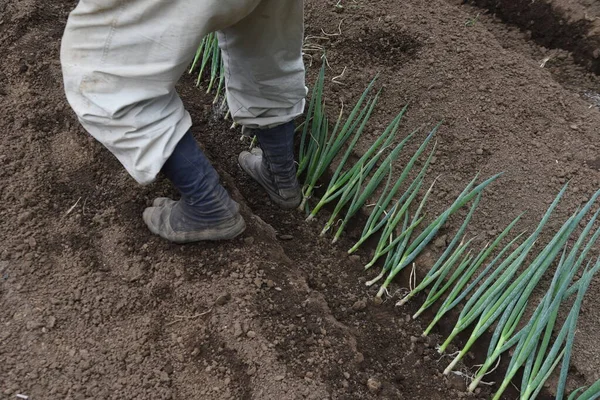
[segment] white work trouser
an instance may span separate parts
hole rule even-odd
[[[61,57],[67,99],[86,130],[109,149],[140,184],[152,182],[181,138],[191,126],[191,118],[173,87],[190,64],[203,36],[217,30],[225,66],[227,100],[234,120],[241,125],[251,128],[266,128],[289,122],[303,112],[306,93],[302,56],[303,24],[303,0],[80,0],[75,10],[70,14],[62,42]]]

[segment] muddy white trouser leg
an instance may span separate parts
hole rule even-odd
[[[218,34],[219,44],[221,48],[225,67],[228,104],[234,121],[247,128],[267,128],[283,124],[292,120],[303,112],[306,93],[305,80],[305,70],[302,57],[303,31],[303,0],[263,0],[249,15],[236,24],[221,30]]]
[[[176,83],[189,64],[202,37],[210,32],[233,26],[251,14],[262,2],[258,0],[205,0],[201,1],[181,0],[160,1],[152,0],[81,0],[69,18],[63,39],[61,51],[65,88],[68,100],[85,129],[110,150],[139,183],[152,182],[179,141],[191,125],[191,120],[174,88]],[[254,109],[242,95],[247,109]],[[294,3],[299,0],[281,0],[282,3]],[[274,108],[289,108],[287,104],[280,107],[273,103]]]

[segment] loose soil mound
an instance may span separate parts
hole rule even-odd
[[[429,340],[419,338],[429,316],[413,322],[409,318],[419,299],[404,309],[395,309],[391,301],[379,307],[371,302],[374,292],[365,288],[362,266],[369,256],[367,248],[355,258],[344,254],[356,232],[351,231],[338,247],[317,236],[322,221],[307,226],[299,214],[278,211],[236,165],[236,154],[247,145],[213,111],[209,100],[186,76],[179,89],[195,121],[194,132],[241,206],[249,227],[244,237],[230,243],[179,246],[168,244],[148,233],[139,216],[155,196],[175,195],[166,181],[140,188],[129,178],[114,158],[79,127],[63,96],[58,51],[64,22],[77,1],[8,0],[0,5],[0,113],[0,183],[2,223],[0,257],[0,392],[9,399],[19,392],[35,399],[226,399],[326,399],[404,398],[409,399],[451,399],[465,397],[465,383],[461,377],[440,375],[448,360],[439,358],[434,347],[450,328],[450,317]],[[348,1],[342,12],[331,3],[311,0],[307,2],[307,35],[327,49],[328,77],[344,74],[328,87],[330,108],[354,100],[378,71],[382,97],[372,126],[359,146],[363,149],[407,102],[412,103],[402,130],[408,132],[419,125],[446,121],[438,136],[439,148],[430,178],[442,174],[429,213],[440,212],[478,170],[485,176],[505,170],[505,175],[486,195],[469,231],[483,243],[522,211],[528,210],[521,227],[532,227],[565,181],[571,180],[571,190],[550,226],[554,228],[600,185],[597,128],[600,122],[599,111],[564,86],[526,52],[504,48],[494,33],[495,23],[486,19],[471,26],[472,9],[439,0],[402,2]],[[597,342],[600,285],[596,281],[588,293],[578,333],[570,388],[599,379],[600,347]],[[443,239],[419,260],[420,271],[432,262],[443,246]],[[320,60],[314,53],[308,79],[313,81]],[[477,352],[461,369],[466,373],[481,357]],[[401,276],[390,292],[406,285],[407,276]],[[487,386],[472,398],[490,398]],[[490,380],[502,378],[502,368]]]

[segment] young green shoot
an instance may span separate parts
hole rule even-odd
[[[309,165],[308,172],[303,189],[303,203],[299,206],[300,210],[304,208],[304,204],[311,196],[319,180],[329,167],[343,146],[354,132],[354,137],[347,151],[352,151],[372,113],[374,107],[377,101],[378,95],[376,95],[374,99],[367,102],[365,107],[362,106],[375,83],[376,77],[371,82],[357,102],[347,119],[342,124],[343,112],[343,106],[341,107],[339,115],[332,133],[328,135],[328,127],[324,126],[316,127],[320,130],[315,134],[315,126],[313,123],[313,137],[316,136],[323,139],[319,144],[323,149],[319,154],[318,159],[314,161]],[[317,101],[321,101],[322,96],[323,82],[320,80],[319,85],[320,92],[317,95]],[[320,113],[324,113],[324,107],[315,107],[315,114]],[[324,120],[323,116],[319,115],[313,115],[313,120]],[[321,74],[320,79],[324,79]],[[360,125],[361,129],[357,129]]]
[[[365,203],[368,198],[382,181],[391,166],[391,162],[396,158],[406,142],[406,139],[399,143],[385,159],[380,166],[376,169],[377,163],[383,154],[383,149],[374,154],[367,162],[363,171],[355,170],[354,175],[359,173],[364,174],[363,181],[369,176],[371,172],[374,168],[375,172],[363,190],[362,183],[352,200],[348,199],[343,203],[339,200],[336,210],[330,217],[321,234],[321,236],[337,223],[337,218],[343,207],[350,201],[349,209],[347,216],[352,213],[350,216],[354,215]],[[398,116],[392,123],[390,136],[395,136],[399,128],[400,120]],[[341,230],[347,222],[347,218],[343,218]],[[335,235],[334,242],[339,238],[339,235]]]
[[[494,399],[499,399],[516,373],[528,360],[532,360],[531,353],[535,351],[543,331],[546,330],[546,335],[551,335],[550,331],[546,329],[549,322],[555,319],[561,303],[566,297],[568,287],[586,256],[600,234],[600,228],[588,242],[585,248],[577,258],[579,249],[588,233],[583,232],[573,247],[567,259],[556,273],[550,288],[528,323],[515,337],[519,338],[518,343],[515,349],[505,377]],[[589,209],[595,197],[572,219],[575,227]],[[579,284],[577,303],[581,301],[587,287],[586,280]],[[591,279],[598,265],[591,270],[584,272],[585,279]],[[565,357],[569,357],[566,350]],[[559,392],[561,391],[559,380]]]
[[[398,129],[394,129],[400,122],[406,110],[406,106],[394,120],[352,167],[345,171],[343,171],[346,163],[352,154],[352,151],[366,125],[368,118],[363,118],[360,126],[356,132],[353,140],[346,151],[334,173],[325,192],[307,218],[307,221],[313,220],[323,206],[341,196],[347,183],[357,176],[361,168],[366,167],[370,171],[375,165],[384,151],[394,139]],[[374,100],[369,104],[368,114],[370,115],[375,104]],[[409,140],[413,133],[403,140],[405,141]]]
[[[451,333],[444,343],[439,347],[439,352],[443,353],[452,340],[472,323],[489,307],[493,305],[509,284],[515,274],[520,267],[531,250],[534,244],[553,211],[555,209],[567,188],[567,185],[565,185],[548,209],[538,225],[535,231],[505,259],[502,262],[485,280],[467,302],[461,311],[457,322]],[[481,323],[485,324],[486,320],[482,320]]]
[[[432,321],[423,333],[423,336],[427,336],[433,328],[445,314],[457,305],[469,294],[506,253],[520,239],[524,233],[519,234],[504,247],[499,253],[471,283],[463,290],[465,286],[470,279],[479,268],[486,260],[492,252],[508,234],[520,219],[522,215],[518,215],[501,233],[485,250],[476,260],[467,272],[461,278],[441,305]]]
[[[546,335],[548,335],[546,328],[548,322],[553,319],[555,320],[561,303],[565,298],[566,289],[574,277],[577,268],[566,269],[560,283],[557,287],[554,296],[547,294],[534,313],[528,324],[520,331],[519,342],[514,352],[505,377],[492,400],[499,400],[504,392],[519,369],[525,362],[532,359],[531,354],[538,345],[542,331],[546,329]],[[556,398],[563,398],[564,388],[572,344],[579,312],[584,296],[594,275],[592,270],[587,269],[579,281],[577,297],[568,316],[549,353],[550,358],[546,359],[546,365],[542,365],[541,372],[532,380],[532,387],[535,387],[534,393],[539,391],[540,382],[549,376],[548,369],[556,362],[556,358],[562,358],[563,366],[559,380]],[[567,341],[563,351],[558,352],[567,334]],[[595,264],[600,265],[600,257]],[[530,391],[523,394],[528,396]]]
[[[593,400],[600,399],[600,379],[593,384],[589,388],[585,389],[585,387],[577,389],[569,396],[568,400]]]
[[[578,295],[567,318],[564,323],[546,357],[542,358],[545,354],[545,350],[553,332],[548,327],[553,326],[556,319],[556,315],[551,315],[551,322],[546,329],[542,344],[547,344],[540,349],[536,363],[536,367],[531,373],[524,376],[523,383],[525,384],[521,392],[521,400],[535,399],[543,387],[543,385],[562,359],[562,364],[556,398],[563,398],[570,358],[575,335],[578,318],[582,300],[593,276],[590,272],[588,262],[588,268],[582,278],[582,284],[579,286]],[[531,361],[535,352],[532,352],[530,358]],[[528,367],[532,364],[528,359]],[[543,360],[543,364],[537,361]]]
[[[207,93],[210,93],[218,79],[217,94],[213,103],[216,103],[222,92],[224,80],[224,72],[223,63],[217,37],[216,33],[210,33],[202,39],[200,46],[197,50],[191,67],[188,73],[192,73],[198,66],[199,68],[198,77],[196,83],[199,86],[204,76],[204,73],[208,67],[209,74],[208,78]]]
[[[400,260],[396,265],[392,267],[385,281],[377,294],[377,298],[381,298],[387,289],[387,287],[399,272],[412,262],[431,241],[437,234],[449,217],[478,195],[490,184],[498,178],[501,174],[497,174],[486,180],[473,189],[477,176],[469,183],[449,208],[441,214],[427,227],[421,233],[418,237],[413,240]]]
[[[457,253],[459,258],[464,249],[460,250],[461,244],[451,257],[452,252],[464,233],[481,199],[481,195],[478,195],[474,201],[464,221],[452,240],[440,257],[428,272],[421,283],[410,292],[402,299],[396,303],[396,306],[402,306],[411,299],[414,295],[423,290],[437,278],[441,274],[440,268],[443,269],[447,264],[446,259],[450,256],[451,259]]]
[[[505,324],[499,323],[496,329],[499,334],[505,327],[510,327],[503,337],[509,337],[513,334],[511,328],[516,329],[516,325],[523,313],[529,297],[545,272],[552,264],[558,254],[563,248],[579,221],[572,216],[568,221],[535,259],[502,293],[498,292],[494,294],[498,298],[492,303],[486,304],[486,309],[481,313],[478,321],[466,345],[443,373],[448,374],[458,362],[464,357],[476,340],[504,313],[505,317],[502,321],[506,320]]]
[[[388,253],[401,241],[408,240],[414,229],[419,225],[423,218],[420,214],[437,180],[436,178],[424,196],[412,220],[411,225],[407,228],[402,230],[400,234],[395,236],[396,228],[403,216],[409,217],[408,209],[417,195],[421,187],[422,181],[421,177],[417,176],[409,188],[399,200],[394,205],[381,222],[385,224],[383,231],[377,244],[373,258],[364,268],[369,269],[383,255]]]
[[[457,260],[453,260],[452,257],[446,262],[447,266],[441,269],[437,278],[432,288],[429,292],[425,301],[417,312],[413,315],[413,319],[415,319],[427,309],[435,303],[456,280],[472,262],[475,257],[470,250],[464,257],[446,283],[442,286],[446,277],[451,271]],[[473,239],[466,243],[467,247]]]
[[[381,194],[375,206],[366,223],[360,238],[357,242],[348,252],[350,254],[356,251],[359,247],[364,242],[383,227],[390,213],[385,211],[412,170],[415,163],[426,148],[428,144],[435,134],[438,128],[437,126],[427,137],[406,165],[392,188],[388,191],[388,184]],[[413,183],[401,197],[400,202],[404,200],[415,183],[423,180],[428,167],[435,152],[437,145],[435,143],[433,149],[424,166]]]

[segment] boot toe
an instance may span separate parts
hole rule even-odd
[[[158,213],[159,209],[158,207],[149,207],[144,210],[144,214],[142,214],[142,218],[144,222],[150,231],[156,235],[158,234],[158,229],[157,218],[155,217]]]
[[[152,207],[162,207],[170,203],[174,203],[175,201],[169,198],[165,197],[157,197],[153,202]]]
[[[238,162],[241,168],[249,175],[254,179],[261,182],[261,178],[258,172],[258,167],[259,169],[262,161],[262,158],[248,151],[244,151],[239,154],[238,158]]]
[[[149,207],[144,210],[143,215],[143,220],[144,222],[152,233],[158,235],[160,231],[161,215],[162,207]]]
[[[239,154],[238,159],[239,165],[243,168],[251,162],[253,161],[252,159],[258,155],[252,153],[248,151],[243,151]]]

